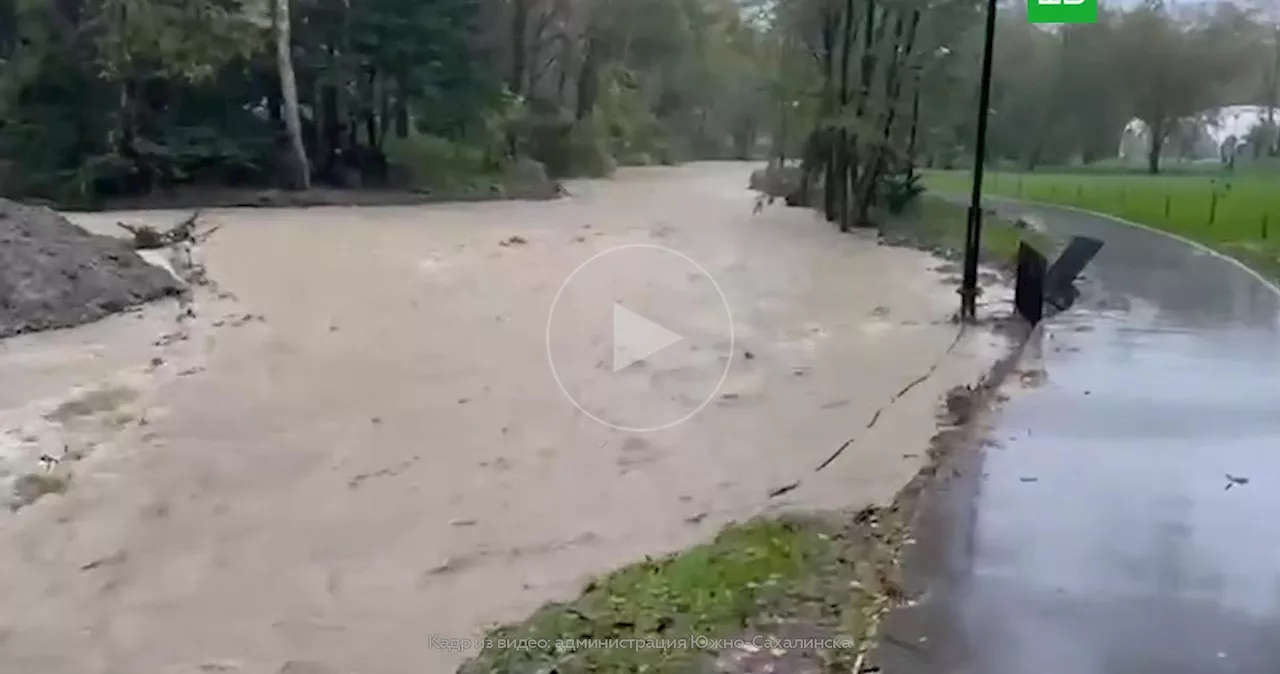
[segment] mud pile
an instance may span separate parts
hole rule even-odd
[[[0,198],[0,338],[28,332],[73,326],[94,321],[130,307],[179,292],[179,286],[169,273],[144,261],[124,240],[93,234],[75,225],[50,208],[27,206]]]

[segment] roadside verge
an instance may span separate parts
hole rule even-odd
[[[484,637],[484,651],[458,669],[459,674],[488,674],[556,671],[565,674],[607,671],[693,672],[716,671],[732,674],[766,672],[858,671],[877,641],[880,621],[889,610],[909,600],[900,580],[900,557],[915,528],[923,497],[937,481],[947,479],[944,469],[952,453],[975,437],[974,428],[1021,357],[1028,334],[1016,323],[1008,332],[1011,348],[976,385],[955,387],[946,397],[926,464],[886,507],[761,518],[726,528],[713,541],[672,555],[633,564],[588,583],[581,596],[571,602],[546,605],[526,620],[494,629]]]

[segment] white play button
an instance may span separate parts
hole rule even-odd
[[[582,413],[600,423],[627,432],[655,431],[671,427],[691,417],[714,400],[733,362],[734,335],[732,317],[723,293],[704,267],[684,253],[655,244],[630,243],[594,253],[569,274],[551,302],[547,316],[546,347],[551,383]]]
[[[660,351],[681,341],[683,337],[615,302],[613,306],[612,324],[613,328],[613,372],[617,372]]]

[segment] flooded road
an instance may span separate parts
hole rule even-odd
[[[1041,221],[1052,234],[1097,236],[1107,244],[1086,272],[1085,297],[1073,310],[1050,320],[1022,366],[1028,391],[1014,395],[994,421],[989,443],[939,496],[933,540],[918,546],[914,581],[928,598],[892,616],[879,658],[888,673],[1097,674],[1259,673],[1280,671],[1280,521],[1273,516],[1280,504],[1280,297],[1266,283],[1232,263],[1159,234],[1070,211],[1006,203],[1000,212]]]
[[[1004,338],[951,325],[956,296],[936,257],[841,233],[806,210],[778,206],[753,215],[746,162],[621,171],[614,180],[574,182],[564,200],[379,208],[211,209],[206,224],[221,227],[200,253],[219,288],[196,299],[197,316],[175,328],[173,307],[159,306],[62,333],[29,335],[0,343],[0,459],[0,475],[41,470],[36,457],[76,451],[72,486],[0,520],[0,672],[20,674],[271,674],[300,671],[291,661],[319,663],[305,671],[371,674],[435,674],[452,671],[480,645],[471,640],[494,623],[521,619],[546,601],[574,598],[588,579],[639,559],[706,541],[727,523],[782,508],[813,509],[887,503],[921,467],[942,395],[956,385],[976,383],[1007,349]],[[76,220],[98,231],[118,233],[117,219],[169,226],[186,213],[81,214]],[[858,446],[818,472],[814,469],[855,434]]]

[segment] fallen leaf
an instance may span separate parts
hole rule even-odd
[[[1226,478],[1228,481],[1223,491],[1231,489],[1234,485],[1247,485],[1250,481],[1248,477],[1244,477],[1234,476],[1230,474],[1226,474]]]

